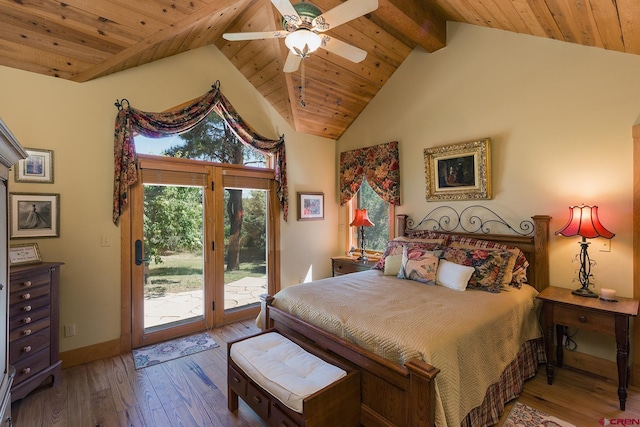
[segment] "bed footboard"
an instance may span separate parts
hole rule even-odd
[[[435,426],[435,386],[434,379],[440,370],[418,359],[409,360],[404,366],[393,363],[355,345],[330,334],[272,306],[273,297],[265,295],[261,297],[262,310],[260,316],[261,328],[266,329],[275,327],[300,340],[319,349],[323,352],[342,361],[360,371],[361,375],[361,426],[398,426],[429,427]]]

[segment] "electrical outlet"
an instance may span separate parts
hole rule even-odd
[[[75,323],[71,323],[73,324],[65,325],[64,328],[64,333],[66,338],[71,337],[76,335],[76,327]]]

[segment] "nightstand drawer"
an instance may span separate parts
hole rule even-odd
[[[332,270],[333,276],[337,276],[341,275],[370,270],[377,262],[374,260],[369,260],[363,261],[356,258],[346,257],[333,257],[332,260]]]
[[[554,322],[561,325],[583,329],[610,335],[614,334],[615,328],[615,318],[613,314],[559,304],[553,305],[553,316]]]

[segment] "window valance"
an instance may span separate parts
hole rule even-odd
[[[258,134],[242,120],[228,100],[220,92],[218,81],[210,91],[193,103],[179,110],[159,113],[145,112],[131,107],[126,99],[115,102],[119,110],[115,122],[114,160],[115,166],[113,205],[113,221],[117,225],[123,208],[127,201],[127,192],[129,187],[137,182],[137,158],[133,138],[134,132],[151,138],[178,134],[189,130],[214,111],[225,121],[239,141],[264,153],[271,153],[275,155],[275,180],[278,185],[277,193],[282,209],[285,222],[288,215],[288,192],[284,135],[277,140],[267,139]]]
[[[396,205],[400,205],[400,175],[398,141],[348,151],[340,153],[340,204],[344,205],[356,194],[365,178],[370,186],[385,202]]]

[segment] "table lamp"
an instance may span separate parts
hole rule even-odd
[[[354,220],[350,224],[349,226],[360,227],[360,244],[361,256],[356,259],[364,261],[369,260],[365,254],[365,250],[364,248],[365,244],[364,229],[366,227],[374,226],[374,222],[373,224],[368,217],[367,210],[365,209],[355,209],[355,216]]]
[[[555,233],[566,237],[577,236],[581,236],[581,251],[576,257],[580,262],[581,265],[579,271],[578,279],[581,284],[581,288],[572,291],[573,294],[585,297],[598,297],[598,295],[589,289],[589,282],[591,275],[590,271],[592,263],[588,254],[588,245],[591,244],[585,240],[600,237],[610,239],[616,235],[607,230],[601,223],[598,217],[598,206],[589,206],[581,205],[569,207],[570,214],[568,223],[560,230]]]

